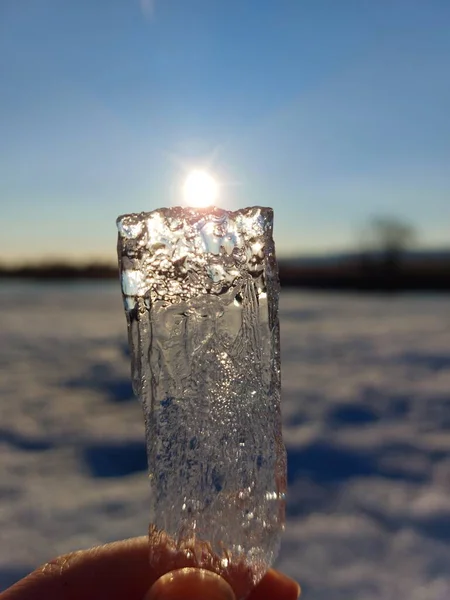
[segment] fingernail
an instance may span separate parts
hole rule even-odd
[[[155,582],[145,596],[144,600],[236,600],[235,596],[231,587],[223,578],[216,574],[204,569],[190,567],[172,571],[164,575]]]

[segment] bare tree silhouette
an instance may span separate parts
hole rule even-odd
[[[379,216],[371,218],[367,224],[363,227],[360,233],[360,246],[363,255],[371,261],[385,266],[390,265],[400,265],[406,251],[410,249],[414,244],[417,238],[417,233],[414,227],[408,223],[396,217],[390,216]]]
[[[396,289],[401,285],[400,280],[406,252],[413,247],[417,238],[417,233],[414,227],[407,222],[393,216],[377,216],[370,219],[361,229],[359,233],[360,265],[363,277],[378,281],[381,288],[386,289]]]

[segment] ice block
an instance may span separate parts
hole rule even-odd
[[[272,231],[274,214],[270,208],[252,207],[232,212],[213,207],[206,209],[171,207],[146,213],[123,215],[118,218],[118,251],[121,281],[131,350],[133,390],[142,403],[145,418],[151,500],[150,523],[150,560],[155,568],[164,571],[162,557],[169,547],[175,567],[197,566],[215,571],[229,581],[238,597],[244,597],[272,564],[277,554],[284,522],[286,475],[286,459],[281,430],[280,401],[280,352],[278,310],[279,282]]]

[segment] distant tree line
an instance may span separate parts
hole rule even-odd
[[[30,265],[15,267],[0,266],[0,277],[4,278],[23,279],[48,280],[70,280],[85,279],[89,280],[102,279],[111,279],[118,278],[118,267],[113,265],[105,264],[74,265],[62,263],[50,263],[41,265]]]
[[[414,291],[450,291],[450,250],[438,257],[424,254],[414,258],[410,251],[417,239],[417,233],[412,226],[396,218],[387,216],[370,219],[359,231],[356,251],[337,259],[306,262],[301,260],[279,261],[281,285],[314,289],[360,291],[380,291],[391,292],[407,290]],[[11,268],[0,265],[0,279],[23,279],[45,281],[57,280],[62,281],[110,279],[118,279],[118,266],[110,264],[92,264],[85,266],[79,266],[59,263]]]
[[[371,219],[361,227],[357,237],[357,249],[338,260],[309,265],[284,264],[280,261],[280,279],[282,285],[316,289],[381,292],[420,291],[450,291],[450,251],[439,256],[415,255],[412,251],[417,240],[417,232],[413,226],[395,217],[389,216],[379,216]]]

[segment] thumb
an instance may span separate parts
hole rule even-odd
[[[223,578],[212,572],[198,568],[191,567],[174,570],[168,573],[159,578],[152,586],[145,596],[143,600],[236,600],[235,596],[231,587]]]

